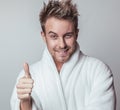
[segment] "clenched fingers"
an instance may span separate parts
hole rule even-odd
[[[32,90],[33,89],[28,88],[30,89],[17,89],[17,94],[21,95],[22,94],[31,94]]]
[[[32,78],[29,78],[24,77],[20,78],[17,85],[16,84],[17,91],[17,95],[20,100],[24,100],[29,99],[32,91],[33,85],[34,82]]]
[[[31,88],[32,89],[33,88],[33,84],[17,84],[17,87],[16,85],[17,89],[27,89]]]
[[[18,83],[21,84],[33,84],[34,83],[33,79],[29,78],[26,78],[24,77],[20,79]]]
[[[25,100],[30,98],[30,94],[19,94],[18,97],[20,100]]]

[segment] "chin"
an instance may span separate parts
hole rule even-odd
[[[67,62],[70,58],[62,58],[64,59],[60,59],[59,62],[63,63]]]

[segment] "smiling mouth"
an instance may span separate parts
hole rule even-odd
[[[66,57],[68,54],[68,50],[70,49],[65,49],[67,50],[57,51],[61,58],[62,57]]]
[[[70,48],[66,48],[62,49],[60,48],[58,49],[54,49],[55,53],[56,51],[60,57],[66,57],[68,54],[68,52]]]

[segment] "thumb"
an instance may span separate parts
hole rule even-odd
[[[31,77],[29,69],[29,65],[26,63],[25,62],[23,66],[24,66],[25,77],[27,78],[31,78]]]

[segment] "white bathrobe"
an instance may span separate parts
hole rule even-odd
[[[83,54],[80,50],[79,46],[77,46],[77,48],[75,52],[70,59],[70,60],[63,65],[61,70],[59,74],[53,60],[50,54],[46,48],[40,61],[30,66],[30,72],[32,77],[34,81],[34,86],[32,91],[31,96],[33,100],[32,106],[32,110],[115,110],[115,95],[113,83],[113,77],[111,72],[108,66],[107,66],[102,62],[95,58],[90,57]],[[11,109],[14,110],[19,110],[19,100],[17,97],[16,88],[15,86],[11,99]],[[24,75],[24,71],[22,71],[18,77],[17,81],[18,83],[18,79]]]

